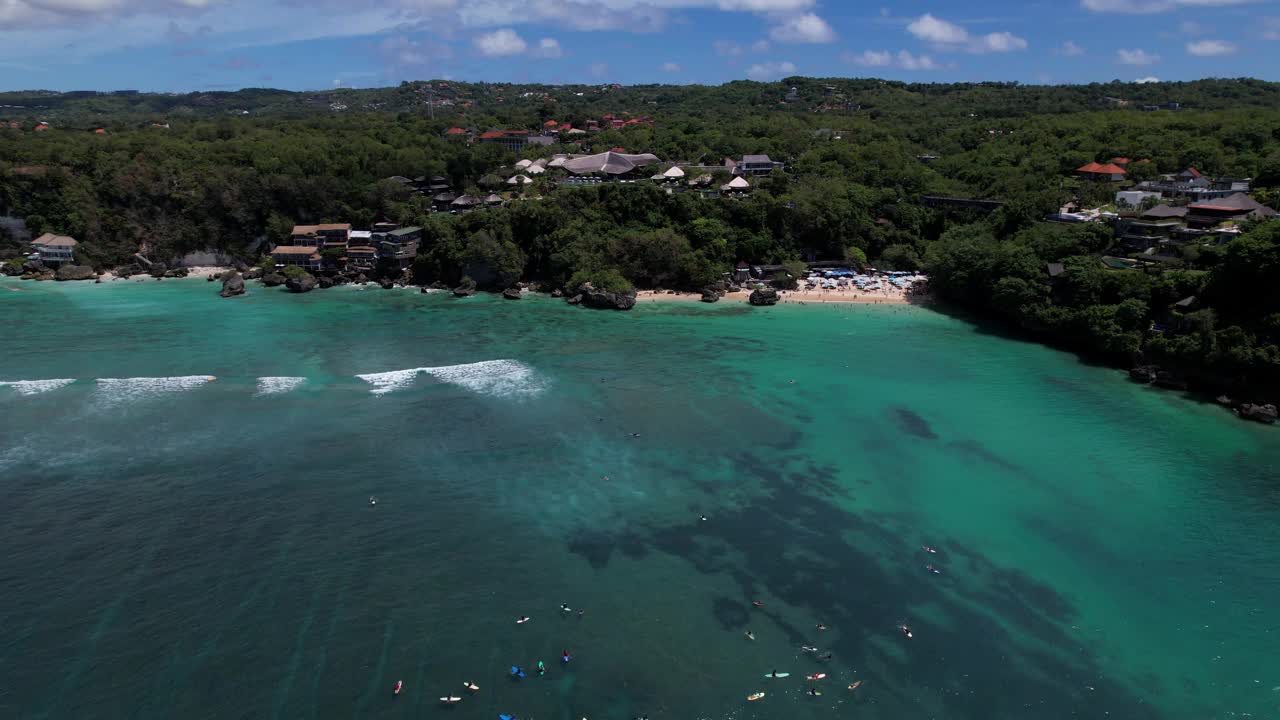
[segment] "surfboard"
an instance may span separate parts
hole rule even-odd
[[[450,703],[455,703],[460,702],[462,698],[458,697],[441,697],[440,700],[441,702]]]
[[[862,684],[862,680],[858,680],[848,686],[848,690],[855,690]]]
[[[777,679],[788,678],[790,675],[790,673],[781,673],[773,674],[771,673],[764,676],[766,678],[779,678]]]
[[[807,676],[807,680],[821,680],[828,676],[824,673],[818,673]]]
[[[746,696],[748,701],[756,701],[765,697],[765,693],[761,692]]]

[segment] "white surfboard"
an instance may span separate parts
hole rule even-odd
[[[773,674],[771,673],[764,676],[766,678],[779,678],[777,679],[788,678],[790,675],[790,673],[781,673]]]

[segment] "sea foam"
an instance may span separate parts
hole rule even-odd
[[[181,392],[193,390],[215,380],[215,376],[178,376],[174,377],[101,378],[97,380],[98,390],[108,402],[122,402],[160,394]]]
[[[257,395],[270,395],[286,393],[291,391],[303,385],[306,381],[306,377],[259,377],[257,380]]]
[[[14,391],[22,395],[34,395],[59,389],[75,382],[75,379],[48,379],[44,380],[0,381],[0,386],[12,387]]]
[[[504,397],[524,396],[536,394],[542,390],[542,384],[532,369],[516,360],[494,360],[458,365],[415,368],[355,376],[373,385],[370,392],[376,395],[386,394],[409,386],[421,374],[426,374],[441,382],[456,385],[481,394]]]

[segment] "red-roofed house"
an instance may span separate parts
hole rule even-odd
[[[528,142],[530,133],[526,130],[491,130],[480,134],[477,139],[481,142],[498,143],[510,150],[517,153],[525,147]]]
[[[46,131],[50,130],[50,126],[44,122],[40,122],[34,127],[34,131],[39,132]]]
[[[468,132],[464,129],[459,127],[451,127],[445,131],[445,137],[453,139],[458,139],[465,138]]]
[[[1116,157],[1111,159],[1111,163],[1122,167],[1126,166],[1132,162],[1130,158],[1124,157]]]
[[[103,128],[97,128],[92,132],[95,134],[106,134],[107,131]]]
[[[1107,182],[1116,182],[1124,180],[1126,172],[1123,168],[1113,163],[1105,164],[1106,165],[1092,162],[1077,169],[1077,173],[1082,179]]]

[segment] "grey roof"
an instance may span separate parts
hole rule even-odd
[[[1178,218],[1185,217],[1188,211],[1186,207],[1174,207],[1166,204],[1162,204],[1149,209],[1141,215],[1145,218]]]
[[[1194,306],[1197,301],[1197,297],[1193,295],[1194,296],[1189,296],[1173,304],[1179,307],[1188,308]]]
[[[744,164],[771,164],[772,162],[768,155],[744,155],[742,162]]]
[[[527,138],[528,144],[546,146],[552,145],[557,142],[556,138],[549,136],[531,136]]]
[[[471,195],[463,195],[454,200],[451,204],[454,206],[463,207],[478,205],[482,203],[483,201]]]
[[[640,167],[658,163],[659,159],[654,154],[626,154],[610,152],[572,159],[564,162],[563,167],[569,171],[576,174],[603,173],[617,175],[628,173]]]
[[[62,236],[49,233],[45,233],[32,242],[33,245],[48,247],[73,247],[77,245],[77,241],[68,236]]]
[[[1233,209],[1242,212],[1252,212],[1262,216],[1269,217],[1277,215],[1276,211],[1260,204],[1245,193],[1241,192],[1223,198],[1201,201],[1188,206],[1192,209]]]
[[[496,194],[491,194],[484,198],[484,203],[495,204],[499,204],[503,202],[503,198]]]
[[[1047,263],[1046,268],[1050,277],[1057,277],[1065,272],[1065,265],[1062,263]]]
[[[444,203],[451,202],[456,199],[456,195],[450,192],[445,192],[437,195],[433,197],[433,201]]]
[[[389,236],[400,238],[415,234],[421,233],[422,229],[421,227],[414,226],[410,226],[391,231],[386,234]]]

